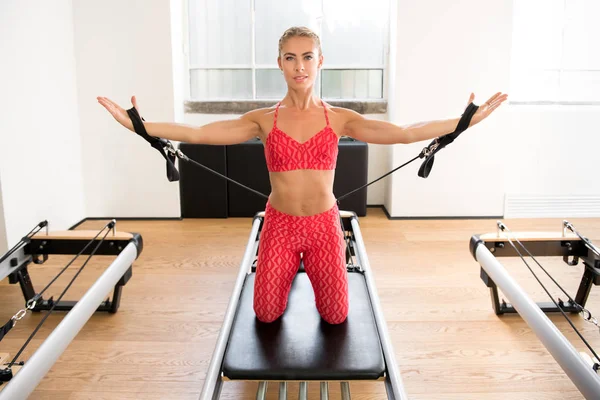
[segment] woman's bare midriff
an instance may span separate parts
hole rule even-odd
[[[333,170],[292,170],[294,171],[276,172],[270,173],[271,191],[269,198],[269,202],[273,208],[290,215],[301,216],[306,216],[315,215],[326,211],[332,208],[336,201],[333,191],[333,184],[335,173]]]

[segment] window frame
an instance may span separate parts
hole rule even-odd
[[[526,95],[527,99],[509,100],[509,105],[524,106],[600,106],[600,100],[562,100],[559,95],[559,100],[542,100],[542,96],[536,91],[531,95]],[[558,73],[558,85],[556,88],[559,90],[564,87],[561,83],[563,73],[568,72],[600,72],[600,69],[575,69],[562,66],[558,68],[546,68],[542,71],[550,72],[554,72]],[[566,28],[566,17],[569,0],[564,0],[564,7],[562,11],[562,24],[561,29],[563,33],[561,40],[561,44],[563,53],[566,45],[565,41],[564,32]],[[509,71],[510,76],[509,81],[509,86],[512,90],[514,86],[513,76],[515,72],[521,72],[527,70],[522,62],[518,67],[513,67],[512,62]],[[513,47],[511,47],[511,58],[514,57]],[[515,19],[514,10],[510,18]],[[512,31],[512,41],[516,40]],[[537,18],[533,15],[532,19]],[[531,99],[536,97],[536,100]]]
[[[228,111],[223,102],[233,102],[237,104],[231,109],[241,110],[245,108],[243,103],[248,103],[249,108],[258,105],[271,104],[279,99],[275,98],[271,99],[257,98],[256,75],[256,70],[279,70],[277,64],[256,64],[255,0],[245,0],[251,2],[251,63],[234,65],[209,63],[195,64],[190,64],[189,2],[195,0],[183,0],[183,42],[184,72],[185,86],[186,112],[194,112],[211,113],[212,109],[217,108],[219,113]],[[240,99],[193,99],[191,95],[191,71],[196,70],[250,70],[252,78],[252,98]],[[318,79],[319,83],[318,96],[322,97],[322,71],[327,70],[377,70],[382,72],[382,98],[333,98],[321,97],[330,104],[342,104],[357,111],[366,112],[383,113],[387,112],[388,86],[389,78],[390,30],[390,22],[388,17],[383,34],[383,64],[367,63],[357,65],[331,64],[325,62],[319,73]],[[392,6],[392,0],[388,0],[388,16]],[[319,25],[322,25],[322,17],[319,17]]]

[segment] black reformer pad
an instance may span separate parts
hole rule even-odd
[[[231,380],[317,381],[354,380],[377,380],[385,374],[385,364],[364,276],[359,272],[349,272],[349,316],[343,324],[331,325],[323,320],[316,309],[313,289],[306,273],[301,271],[295,277],[289,297],[287,308],[282,317],[271,323],[263,323],[256,318],[253,308],[254,273],[247,275],[223,360],[223,375]]]

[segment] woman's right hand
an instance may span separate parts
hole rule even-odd
[[[98,102],[115,118],[115,120],[128,129],[134,131],[133,125],[127,111],[111,100],[105,97],[97,97]],[[137,110],[139,113],[139,110],[135,96],[132,96],[131,100],[132,104]]]
[[[144,122],[144,127],[148,135],[174,141],[199,144],[220,145],[226,145],[242,143],[261,135],[262,131],[259,119],[273,109],[258,109],[247,113],[235,119],[213,122],[199,127],[195,127],[185,124],[162,122]],[[126,110],[111,100],[105,97],[97,97],[98,102],[123,126],[134,132],[133,124]],[[131,96],[131,103],[136,110],[140,112],[135,96]]]

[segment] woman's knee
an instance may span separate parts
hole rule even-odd
[[[254,305],[254,311],[256,316],[258,320],[265,323],[269,323],[273,322],[283,315],[286,307],[284,306],[273,304],[267,304],[269,305],[262,304],[260,305],[255,302]]]
[[[327,323],[334,325],[340,324],[346,321],[348,316],[348,310],[347,307],[344,311],[333,313],[322,313],[321,316]]]
[[[329,324],[341,324],[347,319],[349,312],[349,301],[347,292],[338,292],[338,295],[326,298],[321,298],[317,300],[317,309],[321,317]]]

